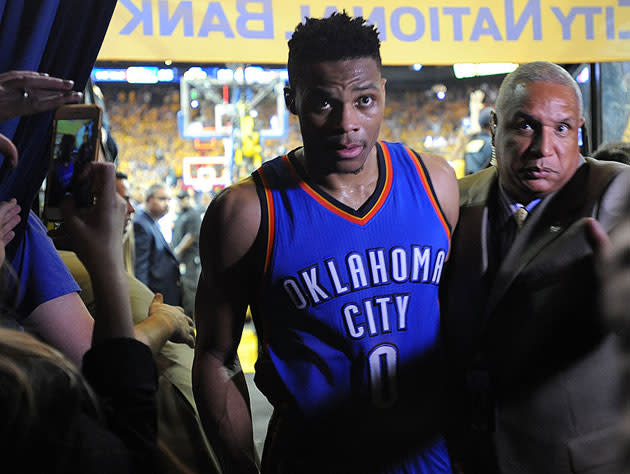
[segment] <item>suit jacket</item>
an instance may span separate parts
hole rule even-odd
[[[154,292],[163,294],[165,303],[177,306],[181,305],[181,289],[179,269],[179,263],[156,222],[145,212],[145,211],[141,210],[135,213],[134,222],[135,250],[135,276]]]
[[[620,368],[616,336],[609,331],[598,310],[597,281],[593,270],[592,253],[584,227],[584,217],[595,217],[609,231],[626,211],[630,184],[630,167],[616,163],[599,162],[588,158],[563,188],[542,200],[530,215],[495,272],[487,270],[492,250],[488,243],[488,199],[498,187],[496,167],[460,179],[460,218],[453,238],[450,262],[442,286],[443,333],[454,374],[464,374],[468,390],[477,367],[488,376],[490,441],[501,473],[621,473],[619,466]],[[462,409],[460,421],[470,421],[469,413]],[[464,408],[470,400],[460,399]]]

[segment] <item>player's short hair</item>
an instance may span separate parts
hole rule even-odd
[[[320,19],[314,18],[305,18],[304,22],[297,25],[288,44],[289,48],[288,67],[289,84],[293,88],[301,77],[304,65],[327,61],[334,61],[370,57],[376,61],[380,71],[381,66],[380,43],[376,26],[368,25],[363,17],[351,17],[344,11],[334,13],[329,17]]]
[[[128,180],[128,175],[122,172],[117,171],[116,174],[116,179],[119,180]]]
[[[496,105],[497,114],[503,111],[505,107],[513,97],[513,94],[518,85],[524,85],[536,82],[544,82],[562,85],[571,88],[574,92],[578,108],[580,118],[583,113],[583,100],[581,91],[578,84],[573,78],[565,69],[558,65],[550,62],[542,61],[536,61],[521,65],[504,79],[499,89]]]

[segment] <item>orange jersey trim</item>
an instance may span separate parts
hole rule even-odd
[[[269,278],[275,235],[275,214],[273,196],[268,180],[262,167],[257,170],[261,180],[265,195],[267,214],[267,231],[265,251],[265,258],[262,278],[256,303],[251,306],[252,315],[261,318],[262,330],[259,335],[263,349],[266,353],[268,346],[268,326],[264,308],[262,295],[266,288]]]
[[[261,167],[258,171],[262,181],[264,189],[266,200],[267,213],[268,227],[266,247],[264,268],[263,269],[263,275],[267,275],[270,268],[273,249],[273,245],[275,234],[275,213],[273,199],[273,195],[269,185],[268,181],[262,168]]]
[[[355,216],[338,207],[322,196],[302,179],[286,154],[282,157],[288,167],[290,172],[300,187],[308,194],[320,204],[333,213],[351,222],[362,226],[368,223],[371,219],[381,208],[384,204],[391,189],[393,178],[391,158],[388,149],[383,143],[379,142],[383,151],[385,166],[385,183],[382,190],[375,203],[368,213],[362,217]]]
[[[409,148],[405,146],[407,152],[415,166],[420,178],[426,193],[430,200],[439,219],[443,226],[449,241],[451,240],[451,232],[448,223],[439,206],[435,195],[430,185],[424,169],[420,164],[418,159]]]

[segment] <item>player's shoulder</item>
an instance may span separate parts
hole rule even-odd
[[[444,186],[456,186],[457,177],[453,168],[441,155],[426,153],[420,153],[403,143],[393,143],[382,141],[388,148],[399,147],[401,149],[405,149],[420,163],[421,163],[428,173],[433,185],[442,185],[442,180]]]
[[[248,201],[256,199],[256,185],[252,176],[245,178],[238,182],[227,187],[220,192],[213,201],[219,204],[224,205],[232,204],[236,203],[241,204],[246,204]]]
[[[453,168],[446,159],[436,154],[424,153],[419,156],[428,173],[435,193],[440,205],[452,230],[457,223],[459,212],[459,191],[456,174]]]
[[[209,205],[202,222],[199,243],[203,264],[208,255],[212,256],[212,265],[217,270],[228,268],[244,256],[252,246],[257,236],[261,221],[260,203],[256,191],[256,185],[251,177],[226,188],[217,195]]]
[[[260,217],[260,206],[256,188],[256,183],[252,177],[248,177],[222,190],[213,200],[210,204],[203,221],[207,221],[215,225],[239,225],[258,214],[258,220]]]
[[[449,189],[453,189],[457,188],[457,180],[454,168],[450,165],[446,159],[439,155],[428,153],[422,153],[420,157],[429,174],[431,180],[434,187],[437,190],[442,187]]]

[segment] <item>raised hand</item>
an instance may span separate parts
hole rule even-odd
[[[134,337],[128,283],[123,263],[122,248],[122,234],[126,210],[126,202],[116,192],[115,168],[113,163],[90,163],[90,171],[92,178],[92,188],[95,198],[94,205],[80,213],[75,207],[73,198],[68,197],[62,201],[61,207],[64,218],[77,255],[87,268],[91,278],[94,291],[97,315],[93,335],[93,343],[112,337]]]
[[[126,208],[126,201],[116,193],[115,187],[116,181],[114,164],[97,162],[89,164],[88,172],[92,177],[92,189],[94,196],[94,205],[84,210],[76,210],[72,196],[67,196],[62,203],[61,207],[66,224],[73,242],[75,251],[90,273],[100,271],[113,264],[122,265],[122,239]]]
[[[81,102],[82,93],[73,91],[74,81],[49,76],[46,74],[33,71],[12,71],[0,74],[0,122],[22,115],[28,115],[53,109],[66,104]]]
[[[479,113],[484,106],[484,102],[485,94],[482,90],[475,90],[470,94],[469,99],[469,108],[471,112]]]

